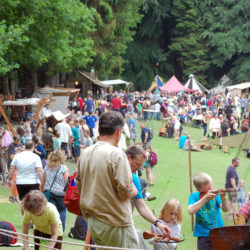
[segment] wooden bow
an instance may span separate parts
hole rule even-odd
[[[167,236],[169,235],[156,234],[149,232],[145,231],[144,233],[143,231],[143,238],[146,239],[150,239],[155,237],[159,237],[165,240],[164,241],[164,242],[169,243],[178,243],[184,241],[184,238],[183,240],[175,237]]]
[[[233,189],[229,188],[230,189],[225,189],[211,190],[210,192],[214,194],[223,193],[235,191]],[[208,192],[201,192],[200,195],[200,199],[205,196]]]

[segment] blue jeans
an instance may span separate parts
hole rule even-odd
[[[155,119],[155,113],[153,112],[150,113],[150,117],[151,121],[153,119]]]
[[[203,136],[206,136],[207,130],[207,125],[203,125],[203,127],[204,131]]]
[[[160,112],[157,112],[156,115],[156,119],[159,120],[160,120]]]
[[[66,213],[66,206],[64,204],[64,196],[57,196],[52,193],[51,194],[49,202],[55,205],[59,213],[63,228],[63,232],[65,229]]]
[[[140,121],[141,121],[141,111],[137,111],[137,120]]]

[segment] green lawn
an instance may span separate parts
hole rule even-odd
[[[188,197],[190,192],[189,179],[188,152],[178,149],[178,142],[172,139],[158,137],[158,130],[161,122],[155,121],[151,124],[155,133],[152,143],[153,150],[158,154],[159,161],[157,166],[154,167],[155,185],[147,189],[158,199],[146,203],[152,209],[156,216],[159,216],[160,211],[166,201],[171,198],[175,198],[180,200],[183,208],[183,215],[182,232],[185,236],[185,241],[179,244],[178,250],[192,250],[196,249],[196,238],[192,237],[191,222],[191,217],[187,212]],[[224,188],[226,168],[230,165],[232,157],[237,156],[237,149],[231,149],[229,154],[225,154],[215,147],[211,151],[197,152],[192,152],[191,156],[192,166],[192,174],[203,172],[210,174],[213,179],[215,189]],[[6,199],[11,191],[0,185],[0,200],[3,200],[0,204],[0,220],[7,220],[12,222],[15,226],[17,231],[21,231],[22,219],[18,205],[9,203]],[[246,180],[246,192],[250,190],[249,159],[246,158],[244,153],[240,152],[239,156],[240,160],[240,165],[237,170],[240,179]],[[133,215],[136,228],[145,231],[150,230],[150,224],[141,217],[136,210]],[[67,235],[70,229],[74,225],[75,215],[67,213],[66,228],[64,240],[69,241],[73,241]],[[191,134],[193,140],[197,140],[201,138],[203,133],[203,129],[188,127],[184,127],[184,130]],[[226,225],[233,225],[233,220],[223,213],[223,219]],[[74,171],[75,165],[68,162],[69,171]],[[71,249],[72,246],[64,245],[63,249]],[[74,247],[74,249],[82,249],[82,247]],[[192,191],[195,191],[194,186]],[[142,174],[145,176],[145,172]]]

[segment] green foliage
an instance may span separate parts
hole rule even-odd
[[[175,27],[173,29],[173,34],[170,47],[169,47],[171,54],[175,59],[176,64],[180,66],[183,74],[183,80],[188,79],[189,74],[195,74],[202,84],[206,85],[206,83],[208,72],[210,66],[209,55],[208,51],[206,47],[206,42],[201,36],[202,32],[204,32],[204,25],[200,11],[195,1],[189,0],[173,0],[173,7],[172,12],[174,19],[175,23]]]
[[[94,56],[93,41],[88,34],[94,30],[93,15],[91,10],[90,10],[78,0],[14,0],[0,1],[0,17],[5,21],[7,31],[12,27],[22,27],[20,32],[26,40],[24,44],[17,49],[12,46],[8,49],[8,53],[16,64],[14,65],[25,65],[28,67],[36,69],[47,64],[50,65],[48,74],[52,74],[59,71],[69,72],[77,68],[84,67],[91,62],[91,57]]]
[[[100,1],[91,0],[82,2],[86,3],[90,9],[90,7],[95,9],[95,21],[97,29],[93,34],[92,32],[92,37],[95,43],[94,45],[96,54],[94,57],[93,65],[100,79],[101,79],[107,76],[117,76],[121,75],[123,67],[124,60],[121,56],[126,50],[128,43],[132,41],[132,37],[134,34],[133,27],[134,29],[141,18],[141,15],[139,13],[139,8],[143,0],[122,0],[118,1],[112,0],[104,0]]]
[[[28,25],[27,23],[22,25],[16,24],[7,26],[4,20],[0,24],[0,75],[4,75],[14,69],[18,68],[19,64],[17,58],[15,57],[16,51],[17,51],[24,47],[26,42],[28,42],[28,38],[24,33],[27,29]]]
[[[158,74],[167,79],[173,72],[173,68],[170,62],[166,49],[166,45],[168,41],[168,30],[171,26],[169,21],[171,8],[171,1],[161,0],[147,0],[142,4],[141,11],[143,18],[141,22],[138,26],[136,35],[134,41],[130,43],[126,52],[124,55],[124,59],[126,60],[125,69],[123,76],[126,80],[133,82],[136,90],[145,90],[150,86],[156,74]],[[159,67],[156,66],[156,62],[159,62]]]
[[[166,58],[167,56],[157,43],[156,41],[149,41],[136,41],[130,44],[127,51],[125,56],[126,60],[124,75],[123,73],[125,79],[134,83],[135,90],[144,90],[149,88],[156,74],[158,74],[166,79],[167,77],[163,72],[173,72],[171,65],[167,62]],[[156,58],[159,63],[159,67],[156,66]]]
[[[230,66],[229,76],[236,82],[248,81],[250,77],[249,65],[250,67],[250,42],[249,44],[250,36],[249,30],[250,26],[250,2],[241,0],[223,0],[218,2],[216,1],[205,0],[201,5],[204,10],[204,19],[206,23],[206,31],[203,32],[203,37],[207,39],[207,45],[210,51],[211,59],[212,64],[221,68],[227,64],[231,65]]]

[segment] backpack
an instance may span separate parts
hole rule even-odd
[[[149,128],[148,131],[148,139],[150,139],[150,141],[153,137],[153,130]]]
[[[18,236],[19,235],[15,234],[16,230],[14,226],[9,222],[5,221],[0,221],[0,229],[8,230],[14,232],[11,234],[12,233],[8,233],[11,235],[9,236],[1,235],[0,233],[0,245],[6,245],[15,244],[17,243],[17,239],[12,237],[11,236],[18,237]]]
[[[80,239],[85,241],[88,228],[87,225],[87,223],[83,217],[79,216],[77,216],[74,226],[74,227],[71,228],[69,234],[67,235],[71,238]]]
[[[73,172],[75,173],[71,176],[69,176],[68,181],[65,187],[65,190],[64,203],[67,208],[68,211],[77,215],[81,216],[80,203],[80,195],[78,194],[77,187],[74,181],[75,175],[76,177],[76,172]]]
[[[158,160],[157,154],[153,152],[151,152],[149,156],[149,160],[151,167],[155,166],[157,164]]]

